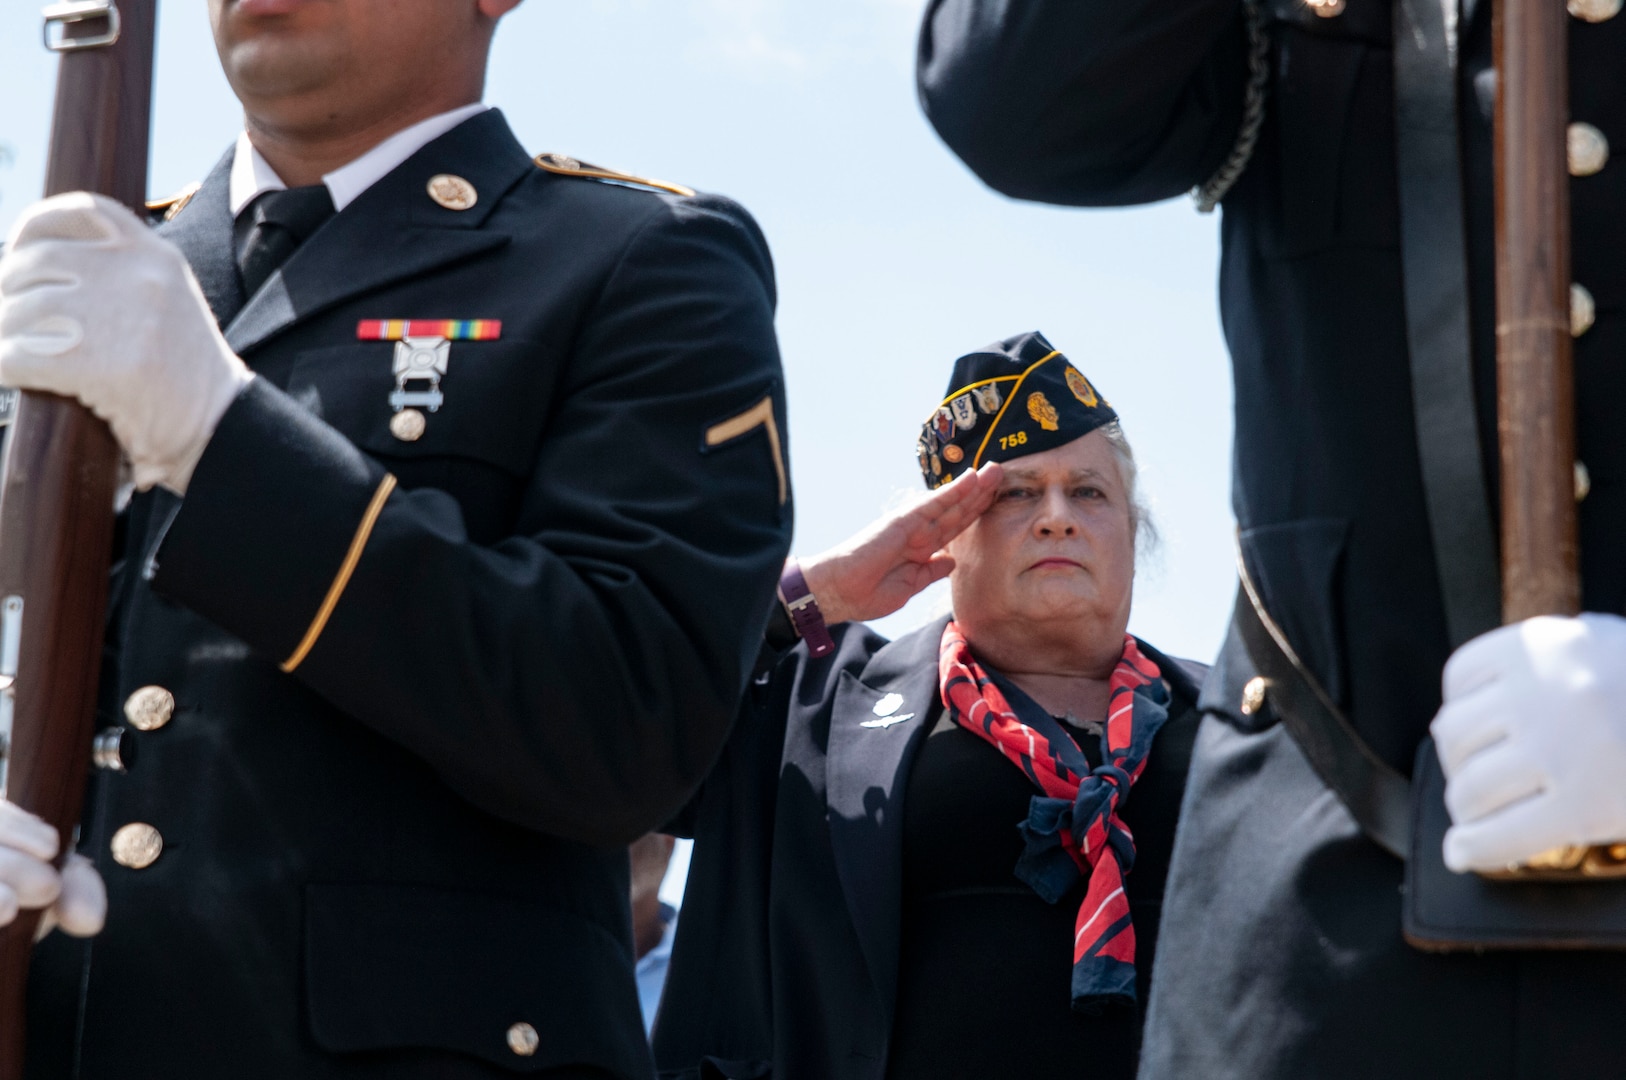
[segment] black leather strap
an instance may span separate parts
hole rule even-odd
[[[1465,230],[1457,107],[1456,51],[1457,7],[1455,0],[1396,0],[1393,17],[1397,144],[1404,292],[1417,442],[1427,511],[1450,642],[1452,648],[1500,624],[1500,582],[1491,510],[1482,461],[1471,364]]]
[[[1244,566],[1234,621],[1256,670],[1267,682],[1267,700],[1322,781],[1332,789],[1366,835],[1385,850],[1404,861],[1409,853],[1411,782],[1374,753],[1295,654],[1286,637],[1264,609]]]

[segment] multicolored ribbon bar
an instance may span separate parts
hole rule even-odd
[[[437,337],[447,340],[464,340],[485,341],[500,339],[502,325],[501,321],[488,319],[459,320],[385,319],[381,320],[362,320],[358,323],[357,339],[372,341],[397,341],[410,337]]]

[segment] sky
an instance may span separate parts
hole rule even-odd
[[[774,251],[779,289],[778,329],[789,394],[790,448],[797,506],[796,553],[810,555],[839,541],[922,488],[912,447],[920,424],[940,399],[954,357],[1020,332],[1040,329],[1111,399],[1135,448],[1163,544],[1140,564],[1131,630],[1168,653],[1209,661],[1217,651],[1235,589],[1233,523],[1229,510],[1231,387],[1216,307],[1217,217],[1198,214],[1188,198],[1132,210],[1076,210],[1013,202],[984,188],[938,140],[917,106],[911,65],[922,0],[527,0],[499,29],[485,100],[503,109],[523,145],[733,196],[758,218]],[[240,112],[217,66],[203,0],[166,0],[161,4],[150,190],[156,198],[205,175],[241,128]],[[11,0],[0,9],[0,231],[41,191],[55,64],[41,46],[37,3]],[[930,619],[946,601],[930,592],[879,625],[894,635]]]

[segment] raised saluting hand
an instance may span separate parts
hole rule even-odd
[[[1001,466],[992,462],[886,516],[837,546],[799,562],[826,623],[871,620],[896,612],[912,597],[953,570],[955,561],[942,548],[977,520],[994,503],[1002,478]]]

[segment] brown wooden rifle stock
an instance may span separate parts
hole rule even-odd
[[[1575,465],[1575,411],[1570,320],[1570,222],[1566,146],[1567,112],[1567,13],[1563,4],[1544,0],[1496,0],[1495,61],[1498,74],[1495,121],[1496,296],[1504,622],[1545,614],[1574,615],[1580,610]]]
[[[1501,533],[1504,623],[1542,615],[1575,615],[1580,611],[1575,400],[1572,353],[1569,182],[1566,145],[1568,121],[1567,16],[1565,5],[1549,0],[1496,0],[1494,44],[1498,80],[1495,119],[1495,182],[1498,421],[1501,474]],[[1583,880],[1626,876],[1626,844],[1572,845],[1543,852],[1518,869],[1487,876],[1504,879]]]
[[[78,823],[90,758],[111,549],[118,449],[108,428],[76,402],[46,394],[21,393],[0,466],[0,732],[4,736],[0,788],[6,798],[57,826],[67,851]],[[156,0],[70,0],[44,9],[46,44],[61,54],[45,194],[88,189],[112,197],[139,211],[145,198]],[[26,981],[38,914],[27,914],[0,934],[0,1080],[20,1080],[23,1071]]]

